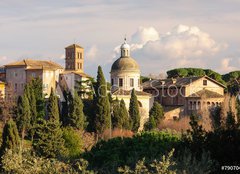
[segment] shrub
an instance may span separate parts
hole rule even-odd
[[[74,159],[78,157],[79,157],[80,153],[81,155],[83,145],[82,138],[81,140],[80,134],[79,134],[71,127],[67,127],[63,129],[63,139],[65,140],[64,145],[65,147],[68,151],[68,156],[70,159]]]
[[[71,165],[67,163],[61,162],[55,159],[51,158],[42,158],[35,155],[35,153],[27,149],[24,149],[22,153],[20,152],[16,153],[11,150],[7,150],[5,154],[2,157],[2,168],[4,173],[25,174],[47,174],[45,173],[56,174],[62,173],[71,174],[76,174],[80,173],[89,174],[94,174],[94,172],[92,171],[87,170],[88,162],[82,159],[76,160],[73,165]]]
[[[145,161],[145,159],[141,160],[139,160],[136,164],[135,168],[132,171],[129,166],[125,166],[123,169],[122,167],[118,168],[118,172],[120,173],[127,174],[156,174],[154,173],[161,174],[176,174],[176,171],[171,169],[175,164],[174,160],[173,162],[172,159],[172,158],[174,150],[175,149],[171,150],[167,156],[163,155],[162,158],[162,160],[158,161],[159,160],[154,160],[152,163],[148,164]]]
[[[131,166],[137,163],[138,160],[145,158],[147,162],[161,157],[165,152],[169,151],[177,145],[178,145],[180,137],[177,135],[171,134],[167,132],[145,132],[134,135],[132,138],[119,138],[121,137],[111,139],[107,141],[101,141],[96,144],[89,152],[84,153],[82,157],[88,161],[89,161],[89,166],[94,169],[99,171],[99,173],[115,173],[118,167],[126,165]]]

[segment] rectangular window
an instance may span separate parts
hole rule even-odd
[[[82,69],[82,63],[80,63],[80,69]]]
[[[34,77],[35,79],[36,75],[35,73],[34,73],[32,73],[32,77]]]
[[[78,69],[80,69],[80,63],[78,63]]]
[[[114,85],[114,79],[111,79],[111,85]]]
[[[17,91],[17,83],[15,83],[15,91]]]
[[[134,79],[132,78],[130,78],[130,87],[134,87]]]
[[[78,51],[78,60],[80,57],[80,53]]]
[[[207,80],[203,80],[203,85],[206,86],[207,86]]]
[[[119,87],[122,87],[123,85],[123,79],[121,78],[119,78]]]
[[[80,53],[80,59],[84,58],[82,57],[82,53]]]

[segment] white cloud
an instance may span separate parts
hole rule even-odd
[[[154,41],[159,40],[159,34],[157,30],[153,27],[149,27],[145,28],[143,27],[139,27],[137,32],[132,35],[132,42],[138,44],[145,44],[149,41]]]
[[[87,51],[86,54],[86,59],[92,62],[96,61],[98,57],[97,55],[99,51],[96,45],[91,46]]]
[[[160,37],[159,39],[154,41],[148,42],[142,46],[145,52],[152,54],[164,55],[165,56],[171,59],[176,59],[183,58],[183,59],[196,57],[200,57],[205,56],[214,55],[222,49],[226,49],[226,45],[217,43],[215,40],[210,37],[210,35],[200,30],[198,27],[194,26],[192,27],[184,25],[179,25],[175,27],[172,30],[161,36]]]
[[[239,67],[238,67],[240,63],[240,58],[232,57],[225,57],[227,58],[223,58],[220,63],[220,66],[218,70],[221,72],[227,72],[234,71],[239,69]]]
[[[214,39],[207,33],[203,31],[199,28],[195,26],[179,25],[162,35],[153,27],[139,27],[137,31],[132,35],[132,43],[130,44],[131,48],[132,56],[138,61],[142,68],[142,72],[147,73],[158,73],[163,72],[172,68],[183,67],[191,67],[212,68],[216,70],[220,67],[222,73],[235,68],[227,66],[229,68],[222,66],[228,62],[222,60],[224,51],[227,50],[228,46],[227,44],[218,42]],[[119,55],[119,45],[114,50],[114,56]],[[220,62],[223,61],[224,63]]]

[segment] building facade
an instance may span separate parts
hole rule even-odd
[[[6,95],[13,95],[18,96],[23,94],[25,84],[29,82],[34,78],[39,78],[42,80],[43,88],[43,93],[47,95],[45,96],[48,98],[50,94],[51,90],[51,88],[56,89],[56,83],[58,83],[59,79],[59,74],[63,71],[63,67],[51,61],[44,61],[28,59],[24,59],[24,60],[16,62],[15,62],[5,65],[6,77]]]
[[[125,38],[125,40],[123,44],[122,44],[120,49],[121,53],[121,57],[116,60],[112,65],[110,74],[111,82],[111,89],[112,95],[114,99],[118,98],[119,100],[123,99],[125,103],[127,108],[129,108],[130,100],[131,96],[131,92],[133,88],[136,90],[136,94],[137,96],[141,115],[140,124],[140,129],[138,130],[142,130],[143,128],[144,123],[148,120],[149,116],[149,111],[151,108],[153,104],[153,99],[151,95],[151,94],[142,91],[142,88],[140,84],[140,69],[138,63],[131,57],[130,56],[130,47],[127,43]]]
[[[65,48],[65,70],[68,71],[78,71],[83,72],[84,70],[83,66],[84,64],[84,48],[76,44],[73,44]]]
[[[143,84],[143,88],[145,92],[151,93],[154,97],[155,101],[157,101],[164,107],[165,111],[165,116],[167,119],[171,119],[180,117],[194,113],[201,112],[203,110],[220,105],[224,99],[224,92],[225,86],[222,84],[207,76],[203,76],[201,77],[194,77],[176,78],[157,80],[151,80]]]
[[[79,88],[79,83],[77,82],[83,82],[88,81],[91,77],[85,73],[84,72],[84,48],[79,45],[75,44],[73,44],[65,48],[65,56],[66,54],[65,63],[65,69],[64,71],[60,73],[59,84],[59,88],[57,88],[61,90],[57,90],[57,92],[60,96],[64,96],[60,93],[63,93],[64,90],[70,92],[71,92],[72,95],[74,95],[74,91],[78,88]],[[62,97],[59,98],[63,101],[64,101],[64,98]],[[83,83],[80,85],[87,85],[89,84]],[[87,96],[80,96],[83,98],[87,98]]]

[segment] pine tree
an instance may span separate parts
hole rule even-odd
[[[110,128],[110,118],[111,120],[110,111],[110,106],[107,92],[107,88],[106,83],[103,72],[102,73],[102,69],[99,65],[98,70],[97,80],[95,88],[96,95],[94,101],[95,99],[95,126],[96,132],[101,134],[105,130]]]
[[[129,108],[129,115],[131,119],[131,124],[133,133],[134,132],[138,132],[138,130],[140,126],[140,118],[139,107],[137,97],[135,93],[135,89],[133,89],[131,93],[130,103]]]
[[[77,92],[75,91],[73,99],[73,103],[72,101],[69,107],[69,114],[67,118],[68,121],[67,121],[70,126],[80,129],[84,129],[84,128],[86,125],[85,120],[86,122],[85,114],[84,116],[83,109],[83,104],[81,99]]]
[[[2,137],[1,154],[5,154],[4,153],[6,149],[11,149],[15,151],[15,150],[18,151],[20,146],[20,139],[17,128],[16,124],[11,118],[5,125],[3,129]]]
[[[43,120],[39,120],[36,130],[33,145],[34,148],[39,154],[40,155],[53,158],[61,156],[64,152],[64,141],[61,128],[60,127],[59,115],[58,100],[57,96],[54,94],[53,89],[51,89],[51,93],[49,98],[48,107],[47,105],[48,113],[48,119],[47,121]]]
[[[16,117],[17,122],[17,126],[19,131],[21,132],[22,140],[24,139],[26,131],[29,129],[31,124],[30,125],[31,113],[30,108],[29,101],[27,97],[27,93],[24,92],[23,96],[19,96],[18,100],[18,104],[17,119]]]
[[[122,128],[127,130],[131,129],[130,124],[130,120],[129,116],[125,103],[123,99],[121,99],[120,104],[120,106],[119,117],[122,118],[123,122],[122,120]]]
[[[65,152],[64,144],[63,133],[58,122],[53,120],[47,120],[41,119],[43,120],[39,120],[36,128],[36,132],[34,136],[33,147],[36,152],[41,156],[49,157],[50,158],[54,158],[63,156]]]

